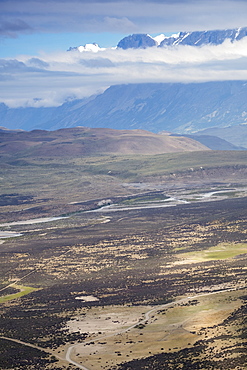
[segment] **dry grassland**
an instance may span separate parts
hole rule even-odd
[[[153,356],[163,352],[175,352],[185,348],[192,347],[198,341],[218,337],[223,337],[219,340],[213,340],[208,349],[216,354],[228,344],[228,338],[223,339],[227,328],[219,325],[229,317],[231,313],[240,307],[242,302],[237,291],[217,293],[213,295],[199,296],[195,299],[187,298],[181,303],[171,305],[167,307],[157,307],[143,325],[138,325],[138,321],[143,320],[145,313],[152,308],[147,306],[129,307],[122,307],[114,306],[95,308],[83,313],[83,317],[79,315],[67,322],[67,326],[71,332],[78,331],[90,333],[85,343],[73,346],[71,358],[78,363],[82,363],[91,369],[110,369],[118,364],[135,359]],[[233,335],[232,346],[241,345]],[[126,329],[136,323],[135,327],[125,333]],[[233,334],[235,329],[231,328]]]

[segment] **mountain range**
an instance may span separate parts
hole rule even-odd
[[[150,83],[117,85],[111,86],[101,94],[80,100],[69,101],[58,107],[40,108],[29,107],[9,108],[4,103],[0,104],[0,126],[10,129],[34,130],[32,129],[52,130],[82,126],[90,128],[109,128],[123,130],[130,130],[134,129],[150,131],[156,133],[164,131],[188,136],[192,138],[197,134],[197,140],[212,149],[224,148],[231,149],[247,148],[247,81],[216,81],[200,83]],[[168,37],[161,35],[153,38],[148,35],[138,34],[125,37],[118,43],[117,47],[121,48],[174,47],[181,44],[199,46],[205,44],[219,44],[228,39],[232,42],[239,40],[247,35],[247,27],[229,30],[190,32],[184,32]],[[69,49],[73,50],[97,52],[100,48],[96,45],[87,44],[83,47]],[[221,141],[213,139],[216,135]]]
[[[240,28],[221,30],[196,31],[188,32],[181,32],[174,34],[170,36],[166,36],[163,34],[153,37],[148,34],[136,34],[128,35],[118,42],[117,47],[126,50],[126,49],[135,48],[133,49],[141,48],[143,49],[151,47],[166,47],[171,46],[182,45],[201,46],[207,44],[218,45],[223,43],[224,41],[229,40],[232,42],[240,40],[247,36],[247,27],[240,27]],[[70,47],[67,51],[77,51],[81,52],[88,51],[98,52],[100,50],[104,50],[104,48],[101,48],[98,44],[94,43],[95,44],[88,44],[75,47]]]
[[[126,37],[119,41],[117,47],[124,49],[135,48],[144,48],[157,46],[158,47],[163,47],[179,45],[186,45],[199,46],[203,45],[208,44],[218,45],[223,43],[227,39],[232,42],[237,41],[247,36],[247,27],[240,28],[221,30],[197,31],[189,32],[181,32],[177,34],[172,35],[168,37],[162,34],[158,36],[154,37],[147,34],[136,34],[130,35]]]
[[[244,140],[243,132],[247,127],[247,81],[221,81],[219,82],[193,83],[187,84],[176,83],[116,85],[109,88],[102,94],[86,99],[67,102],[58,107],[42,108],[8,108],[5,104],[0,104],[0,125],[7,128],[28,130],[37,129],[53,130],[78,126],[111,128],[116,129],[143,129],[157,133],[163,131],[182,134],[193,134],[199,131],[214,127],[220,129],[230,126],[241,127],[241,146],[247,147],[247,139]],[[216,135],[227,141],[228,139],[232,144],[240,146],[236,129],[234,136],[226,137],[221,137],[219,129]],[[207,135],[213,134],[206,132]]]

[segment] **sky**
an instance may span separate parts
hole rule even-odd
[[[154,48],[142,50],[127,50],[111,49],[124,37],[134,33],[147,33],[153,36],[163,33],[168,36],[179,31],[195,31],[247,27],[247,0],[239,0],[101,0],[0,0],[0,100],[10,107],[25,106],[57,106],[68,100],[81,98],[100,93],[112,84],[154,82],[199,82],[216,80],[237,79],[247,80],[247,41],[244,39],[233,44],[227,42],[218,46],[209,45],[198,48],[186,46],[164,49]],[[103,49],[96,53],[90,52],[68,52],[69,47],[83,45],[87,43],[97,43]]]

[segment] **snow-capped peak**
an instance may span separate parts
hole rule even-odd
[[[158,35],[152,38],[156,41],[157,45],[161,45],[159,44],[167,37],[163,34],[159,34],[161,35]]]
[[[238,41],[244,37],[247,37],[247,27],[241,27],[236,29],[218,30],[183,32],[176,33],[169,36],[162,34],[153,37],[148,34],[134,34],[127,36],[120,40],[116,47],[112,47],[111,49],[145,49],[151,47],[169,47],[181,45],[200,46],[207,44],[215,45],[219,45],[223,43],[227,38],[232,42]],[[89,43],[83,46],[71,47],[68,51],[90,52],[96,53],[100,51],[106,50],[106,48],[101,48],[98,44],[94,43]]]
[[[180,32],[177,33],[173,34],[170,36],[170,37],[175,39],[179,37],[180,36]]]
[[[101,50],[105,50],[105,48],[103,48],[99,47],[99,45],[95,43],[91,44],[89,43],[82,46],[68,48],[70,49],[68,51],[76,50],[80,52],[92,52],[96,53]]]

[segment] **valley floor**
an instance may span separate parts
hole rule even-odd
[[[218,182],[215,175],[211,175],[211,181],[197,181],[201,170],[195,171],[176,172],[177,183],[166,180],[174,175],[164,175],[160,180],[146,175],[142,182],[132,178],[121,179],[112,174],[107,177],[90,177],[90,185],[84,180],[84,189],[80,190],[77,183],[72,184],[74,193],[66,188],[74,179],[60,176],[58,186],[52,199],[52,184],[48,184],[47,189],[33,185],[40,178],[33,166],[30,173],[37,174],[36,178],[23,178],[28,168],[24,167],[19,192],[15,173],[4,179],[9,181],[9,188],[1,199],[3,205],[2,209],[0,257],[0,367],[4,370],[63,369],[114,370],[211,369],[244,370],[247,362],[246,317],[247,210],[246,182],[242,168],[229,167],[224,181]],[[96,179],[97,193],[93,199],[92,178]],[[65,203],[66,212],[57,214]],[[90,199],[85,199],[86,189],[89,189]],[[52,176],[54,180],[58,174],[55,169]],[[78,168],[74,166],[71,170],[77,173]]]

